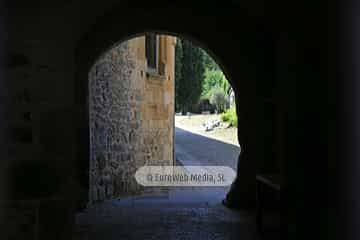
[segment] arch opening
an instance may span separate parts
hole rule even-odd
[[[89,181],[88,202],[92,203],[114,198],[135,195],[154,188],[147,188],[138,184],[134,177],[136,170],[140,167],[146,165],[169,166],[188,164],[213,165],[228,165],[236,170],[236,162],[240,149],[237,142],[236,129],[232,127],[232,145],[229,140],[211,136],[204,131],[200,134],[195,131],[186,131],[182,115],[178,117],[180,121],[176,121],[177,116],[175,107],[176,83],[176,61],[177,47],[181,41],[185,41],[191,45],[193,49],[197,49],[197,61],[203,64],[204,56],[215,64],[212,69],[204,69],[201,78],[207,78],[208,86],[223,90],[223,99],[228,94],[231,87],[220,63],[212,58],[213,54],[198,43],[178,35],[155,31],[133,35],[113,45],[97,58],[89,72],[88,98],[89,122]],[[197,98],[190,99],[191,109],[185,109],[190,112],[195,111],[199,114],[185,118],[197,120],[203,118],[211,121],[209,113],[213,113],[215,109],[223,111],[231,105],[227,103],[223,103],[220,110],[215,103],[210,103],[208,98],[206,106],[199,104],[200,96],[210,98],[211,89],[205,89],[200,81],[200,91]],[[197,154],[180,159],[179,155],[187,154],[188,150],[194,152],[207,152],[211,159],[200,159],[205,155]],[[224,198],[228,188],[217,188],[215,202]],[[191,141],[195,144],[203,142],[198,145],[201,149],[184,149],[190,147],[183,142]],[[236,116],[234,96],[232,96],[233,115]],[[214,149],[210,151],[204,146],[209,143]],[[225,158],[232,162],[223,163],[219,158]],[[177,141],[176,133],[181,137]],[[175,126],[176,122],[182,126]],[[191,137],[184,138],[184,134]],[[219,120],[221,115],[216,115]]]

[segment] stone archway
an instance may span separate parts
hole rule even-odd
[[[123,41],[140,32],[153,31],[163,33],[170,33],[175,32],[190,39],[198,39],[202,46],[215,55],[235,91],[237,111],[240,126],[238,134],[239,142],[243,150],[238,160],[238,176],[229,195],[229,200],[244,208],[254,207],[255,203],[255,165],[264,163],[265,159],[259,155],[264,145],[262,134],[257,127],[264,120],[259,113],[265,106],[258,88],[262,79],[269,76],[268,71],[265,66],[265,46],[268,36],[254,26],[247,23],[243,25],[243,36],[230,36],[231,32],[225,23],[236,15],[231,14],[231,9],[224,9],[228,17],[220,19],[215,19],[211,16],[201,15],[196,23],[192,26],[185,27],[176,21],[172,22],[171,18],[177,18],[170,13],[157,9],[150,13],[141,9],[130,17],[138,19],[129,25],[128,15],[120,15],[114,12],[101,19],[97,25],[93,26],[83,38],[78,42],[76,54],[78,66],[77,98],[79,104],[83,110],[84,114],[88,111],[87,106],[87,73],[96,58],[110,46],[116,45],[119,41]],[[84,134],[80,139],[79,144],[85,146],[89,145],[88,127],[81,126]],[[89,157],[85,148],[78,156],[79,161],[87,162]],[[203,27],[209,25],[208,21],[219,30],[215,36],[213,28]],[[233,62],[234,54],[239,56],[239,61]],[[145,18],[150,14],[155,17],[149,19]],[[168,21],[163,21],[163,19],[171,19]],[[84,115],[84,119],[88,118]]]
[[[239,162],[238,185],[235,195],[240,196],[239,205],[249,205],[255,201],[254,186],[255,166],[273,161],[272,152],[276,154],[286,174],[286,182],[291,188],[287,194],[290,219],[292,237],[301,238],[301,232],[311,226],[312,233],[324,236],[331,225],[322,220],[333,203],[328,196],[333,193],[334,184],[344,178],[337,169],[344,161],[350,163],[352,155],[338,144],[343,139],[350,140],[352,125],[338,139],[339,119],[351,119],[351,114],[341,114],[339,100],[344,95],[344,103],[352,93],[341,94],[339,87],[352,81],[352,73],[343,70],[343,79],[339,78],[340,65],[355,66],[353,59],[347,63],[337,57],[337,47],[349,47],[343,54],[344,61],[350,56],[355,45],[337,38],[340,32],[345,34],[344,39],[353,40],[354,28],[344,27],[340,30],[342,14],[336,4],[315,4],[311,2],[286,3],[282,1],[268,6],[264,1],[232,1],[210,4],[204,9],[203,2],[187,1],[176,2],[152,1],[141,3],[134,1],[121,1],[87,2],[86,6],[79,1],[37,2],[33,5],[27,1],[14,1],[10,8],[9,21],[3,23],[5,31],[9,30],[9,41],[3,41],[8,47],[10,64],[7,68],[5,56],[3,69],[8,68],[10,75],[3,77],[4,83],[1,89],[2,101],[1,129],[4,144],[3,157],[18,160],[40,160],[59,169],[61,186],[56,193],[74,200],[75,189],[69,189],[77,183],[77,176],[88,167],[88,145],[89,135],[87,121],[87,90],[88,71],[98,56],[110,46],[132,34],[152,30],[172,31],[196,38],[215,53],[222,61],[234,81],[240,123],[239,136],[244,154]],[[34,142],[24,144],[20,139],[12,139],[16,144],[7,152],[9,141],[18,129],[8,125],[19,120],[28,122],[21,126],[20,133],[34,135]],[[268,117],[272,119],[276,115],[276,126],[267,122]],[[21,105],[18,100],[28,102],[29,91],[31,104]],[[305,214],[315,206],[311,219]],[[279,146],[271,146],[265,142],[280,142]],[[89,181],[86,175],[80,179],[85,184]],[[344,104],[344,109],[354,106]],[[343,192],[349,196],[348,187]],[[9,183],[9,189],[16,189]],[[269,91],[274,84],[277,88]],[[332,177],[338,173],[338,179]],[[267,49],[274,50],[270,54]],[[31,91],[25,88],[27,84]]]

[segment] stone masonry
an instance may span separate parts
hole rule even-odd
[[[134,176],[137,169],[144,165],[173,165],[173,127],[174,105],[174,37],[164,36],[159,36],[159,66],[163,66],[162,70],[156,73],[147,71],[147,62],[145,56],[145,37],[137,37],[122,43],[109,50],[97,60],[90,71],[89,76],[90,166],[90,183],[89,198],[90,202],[94,202],[121,196],[127,194],[135,194],[142,190],[141,186],[136,183]]]

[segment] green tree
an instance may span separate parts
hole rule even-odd
[[[183,81],[182,76],[182,69],[183,63],[182,65],[183,57],[182,43],[181,41],[178,37],[177,40],[175,48],[175,110],[176,112],[181,111],[181,103],[183,102],[182,99],[184,98],[184,94],[182,90],[181,85]]]
[[[205,71],[203,84],[202,91],[202,96],[205,97],[209,98],[211,95],[213,90],[217,88],[220,88],[226,93],[228,89],[229,85],[229,84],[225,76],[221,70],[210,69],[206,69]]]
[[[203,56],[203,63],[206,70],[217,70],[221,71],[220,67],[218,65],[214,60],[205,50],[201,49]]]
[[[212,94],[210,99],[210,103],[216,106],[217,111],[220,113],[224,111],[228,106],[228,99],[225,93],[222,88],[217,87],[213,89]]]
[[[205,67],[205,71],[203,84],[202,93],[202,97],[206,98],[210,98],[215,90],[219,88],[221,88],[225,94],[226,94],[229,87],[229,84],[225,76],[221,70],[219,66],[214,60],[206,51],[202,50],[203,52],[203,63]]]
[[[178,39],[177,45],[175,51],[175,64],[179,66],[175,66],[175,91],[177,111],[181,111],[184,113],[192,110],[192,106],[196,104],[200,98],[202,92],[202,88],[204,75],[203,52],[201,49],[193,45],[190,41]]]

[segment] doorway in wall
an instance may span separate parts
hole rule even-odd
[[[148,32],[131,38],[116,45],[100,56],[93,65],[89,73],[89,122],[90,144],[89,185],[88,197],[90,204],[108,199],[144,195],[165,194],[169,199],[176,200],[180,195],[182,201],[195,200],[218,203],[224,198],[228,187],[196,187],[192,186],[176,187],[163,187],[143,186],[136,181],[135,172],[143,166],[226,166],[236,170],[236,162],[240,149],[237,140],[237,123],[232,89],[220,67],[208,52],[190,40],[174,35],[167,35]]]

